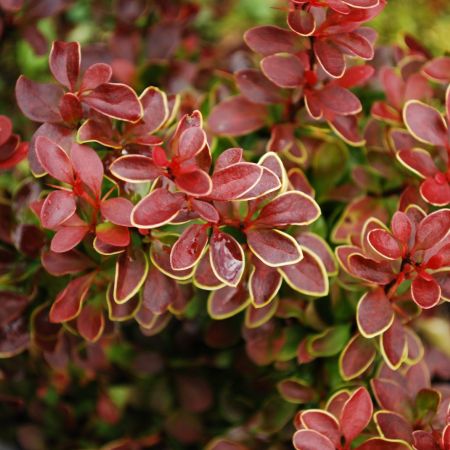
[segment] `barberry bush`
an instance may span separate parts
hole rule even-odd
[[[450,56],[409,33],[399,42],[389,42],[373,27],[393,20],[395,0],[286,0],[271,4],[175,1],[126,1],[0,0],[0,52],[6,74],[0,85],[0,315],[0,442],[23,450],[142,450],[146,449],[269,450],[450,450]],[[246,32],[238,20],[249,6],[263,12],[264,24],[255,13]],[[445,2],[428,2],[440,15],[449,11]]]

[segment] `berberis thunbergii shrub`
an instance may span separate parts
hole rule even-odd
[[[385,0],[285,0],[273,5],[254,2],[258,9],[276,6],[272,24],[250,27],[241,39],[227,38],[238,3],[205,5],[187,1],[102,1],[94,6],[81,0],[0,0],[1,54],[16,55],[18,63],[5,55],[0,131],[0,439],[24,450],[141,450],[145,449],[272,450],[450,450],[450,326],[449,321],[450,273],[450,57],[433,55],[419,39],[406,35],[405,44],[376,47],[377,32],[365,24],[390,8]],[[214,20],[225,24],[221,41],[214,37]],[[15,106],[10,92],[16,79]],[[91,13],[100,28],[88,24]]]

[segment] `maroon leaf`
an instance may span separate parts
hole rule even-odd
[[[337,447],[339,446],[341,438],[340,426],[336,418],[326,411],[318,410],[306,410],[301,413],[300,420],[303,427],[319,432],[321,435],[325,436]]]
[[[208,174],[202,170],[198,169],[183,173],[177,176],[175,181],[178,188],[188,194],[195,196],[204,196],[208,195],[211,191],[213,186],[212,181]]]
[[[160,169],[156,166],[151,158],[143,155],[125,155],[114,160],[110,166],[110,170],[113,175],[121,180],[133,183],[147,182],[151,181],[161,175]]]
[[[80,102],[78,98],[75,94],[69,93],[65,93],[61,99],[59,107],[62,118],[67,123],[72,125],[76,125],[78,121],[82,120],[83,114],[82,107]]]
[[[423,198],[428,202],[436,206],[447,206],[450,202],[450,184],[445,181],[445,179],[442,181],[438,181],[434,178],[427,178],[422,184],[420,188],[420,192]]]
[[[300,248],[295,239],[289,235],[279,230],[273,229],[253,229],[246,232],[247,242],[252,252],[267,265],[271,267],[279,267],[296,263],[302,259],[302,253]]]
[[[149,271],[142,290],[142,305],[154,314],[160,315],[165,312],[176,296],[176,289],[175,291],[176,284],[174,280],[165,275],[153,266]]]
[[[386,439],[380,438],[371,438],[363,443],[363,444],[357,447],[357,450],[409,450],[411,447],[405,442],[391,441]]]
[[[412,135],[418,140],[432,145],[445,146],[448,141],[447,130],[446,124],[439,112],[435,109],[417,100],[410,100],[405,106],[403,114],[405,124]]]
[[[435,164],[429,152],[425,150],[417,148],[411,149],[403,149],[396,153],[397,159],[404,165],[415,173],[423,178],[433,176],[437,171]]]
[[[16,84],[16,97],[18,105],[22,112],[30,119],[37,122],[60,122],[62,119],[59,110],[59,106],[60,100],[64,93],[61,87],[51,84],[43,84],[32,81],[21,75]]]
[[[172,269],[177,270],[184,270],[192,267],[200,260],[208,241],[207,227],[198,224],[194,224],[185,229],[172,248],[170,256],[170,261]]]
[[[96,198],[99,199],[101,195],[101,190],[104,172],[103,164],[99,156],[93,149],[85,145],[73,144],[71,150],[71,156],[73,167],[78,176],[85,185],[87,185]]]
[[[169,192],[164,188],[157,188],[139,202],[134,208],[132,212],[131,219],[133,226],[140,228],[154,228],[160,226],[169,222],[176,217],[184,202],[184,195],[180,194],[173,194]]]
[[[166,94],[155,87],[149,87],[141,94],[140,99],[144,113],[142,119],[142,123],[133,126],[134,133],[153,133],[159,129],[167,120],[169,116],[169,111]]]
[[[336,81],[337,85],[347,89],[363,85],[373,76],[375,70],[372,66],[368,65],[358,65],[351,67],[347,68],[344,75]]]
[[[411,287],[411,292],[412,298],[416,304],[420,306],[423,309],[428,309],[436,306],[439,302],[441,295],[441,289],[438,283],[432,278],[428,280],[423,278],[419,275],[413,280]]]
[[[210,196],[212,199],[222,201],[233,200],[243,195],[255,186],[262,176],[263,169],[258,165],[251,163],[242,162],[214,172],[212,179],[213,186]]]
[[[372,401],[369,392],[364,388],[362,387],[357,389],[346,402],[343,407],[340,421],[341,425],[341,431],[345,438],[347,443],[351,443],[366,427],[369,423],[371,419],[373,411]]]
[[[372,45],[370,41],[362,35],[356,32],[352,32],[341,35],[334,36],[333,41],[336,44],[344,51],[352,55],[355,55],[361,58],[368,60],[372,59],[374,55],[374,50]]]
[[[394,215],[391,222],[391,227],[393,235],[402,243],[407,244],[410,238],[412,230],[412,225],[410,220],[408,216],[404,213],[398,210]]]
[[[119,255],[116,263],[116,267],[114,287],[114,298],[117,303],[124,303],[133,297],[137,293],[144,282],[148,271],[148,261],[143,251],[139,249],[132,254],[128,251]]]
[[[311,12],[303,9],[298,8],[293,10],[288,13],[287,22],[291,30],[303,36],[309,36],[313,34],[316,28],[316,24],[314,16]]]
[[[404,328],[399,319],[395,318],[391,326],[385,331],[381,337],[381,349],[386,362],[394,371],[399,367],[406,355],[405,352],[407,350],[406,343],[406,337]]]
[[[358,125],[356,117],[352,115],[348,116],[340,115],[333,118],[333,119],[328,122],[330,126],[343,140],[351,145],[356,146],[360,146],[364,144],[365,140],[361,136],[358,130]]]
[[[230,286],[236,286],[238,285],[243,273],[245,260],[244,257],[244,253],[239,243],[230,235],[217,230],[214,230],[210,240],[210,255],[211,265],[215,275],[220,280]]]
[[[211,293],[208,299],[208,312],[213,319],[220,320],[234,316],[244,309],[249,303],[249,299],[248,294],[245,289],[238,287],[225,286]]]
[[[295,35],[284,29],[273,26],[258,26],[247,31],[244,35],[244,39],[247,45],[255,52],[260,53],[263,55],[269,55],[282,52],[292,53],[295,52]]]
[[[295,264],[278,268],[286,281],[293,289],[310,296],[323,296],[327,294],[329,289],[328,280],[325,269],[323,265],[316,255],[306,248],[302,248],[303,255],[303,259]]]
[[[281,182],[274,172],[261,165],[263,170],[262,175],[260,179],[256,185],[251,189],[239,197],[238,200],[250,200],[260,198],[264,196],[281,188]]]
[[[317,59],[323,69],[327,73],[332,77],[336,78],[340,78],[344,74],[345,68],[345,62],[344,57],[340,50],[336,46],[329,42],[321,39],[314,42],[314,52]]]
[[[62,191],[52,191],[45,200],[41,210],[40,217],[43,228],[54,229],[71,217],[76,212],[76,205],[73,194],[70,192],[60,190]]]
[[[376,336],[384,332],[388,328],[390,327],[394,319],[394,311],[382,287],[368,292],[360,299],[357,309],[357,321],[359,330],[364,336],[368,338]]]
[[[57,323],[66,322],[78,316],[81,310],[85,298],[88,292],[92,282],[92,275],[90,274],[76,278],[69,282],[65,289],[59,293],[51,307],[49,315],[50,322]]]
[[[282,278],[278,271],[269,267],[263,263],[258,258],[254,258],[254,266],[250,275],[248,284],[249,286],[249,290],[253,305],[260,308],[272,301],[272,300],[277,293],[282,283]]]
[[[220,154],[217,158],[215,165],[215,171],[217,172],[228,167],[229,166],[241,162],[243,158],[243,152],[242,148],[229,148]]]
[[[129,122],[135,122],[139,120],[143,114],[142,107],[138,98],[134,91],[129,86],[118,83],[104,83],[81,97],[82,101],[93,109],[109,117]]]
[[[359,254],[354,254],[349,256],[348,260],[348,264],[352,274],[357,277],[372,283],[383,285],[388,284],[395,276],[392,271],[391,263],[387,261],[378,262],[374,260],[365,257]]]
[[[113,290],[110,284],[107,290],[106,295],[109,317],[110,320],[115,321],[124,321],[129,319],[134,316],[136,312],[140,306],[140,300],[138,294],[124,304],[119,304],[115,302],[113,295]]]
[[[242,95],[244,95],[250,102],[261,104],[269,104],[281,102],[282,98],[276,86],[272,83],[259,71],[255,69],[244,69],[235,73],[235,77],[236,83]]]
[[[90,342],[95,342],[101,337],[105,324],[104,318],[102,310],[90,305],[85,305],[78,316],[76,322],[78,331],[83,338]]]
[[[367,370],[374,360],[377,354],[376,348],[371,340],[364,337],[357,333],[348,343],[342,352],[339,360],[341,376],[346,380],[350,380],[359,376]]]
[[[450,228],[450,209],[441,209],[430,214],[422,220],[418,225],[415,240],[415,249],[427,249],[443,239],[447,235]]]
[[[208,120],[209,126],[213,132],[219,135],[223,135],[238,136],[250,133],[262,127],[266,123],[267,111],[265,106],[248,101],[244,96],[236,96],[227,99],[214,107],[211,112]]]
[[[293,439],[293,443],[296,450],[335,450],[335,445],[325,436],[316,431],[312,430],[299,430],[294,433]]]
[[[79,226],[64,226],[59,229],[53,238],[51,242],[51,251],[58,253],[63,253],[71,250],[78,245],[89,231],[89,225],[81,225]]]
[[[412,442],[413,436],[412,437],[413,429],[412,427],[400,414],[388,411],[379,411],[375,413],[374,418],[383,436],[389,439],[398,439],[407,442]]]
[[[325,266],[326,270],[329,275],[336,275],[338,270],[337,262],[331,249],[324,239],[323,239],[318,235],[308,232],[300,232],[295,237],[297,241],[301,246],[306,247],[318,256]]]
[[[105,83],[108,83],[112,76],[112,69],[110,65],[102,63],[96,63],[87,68],[82,78],[80,89],[80,91],[94,90],[101,85]]]
[[[375,229],[370,231],[367,237],[368,241],[372,247],[377,253],[386,258],[392,260],[399,259],[402,255],[402,249],[397,240],[387,231],[383,229]]]
[[[114,224],[119,225],[125,227],[133,227],[130,220],[131,214],[133,208],[133,204],[126,198],[117,197],[102,201],[101,206],[101,212],[103,217]]]
[[[12,124],[11,120],[7,117],[3,115],[0,115],[0,146],[1,146],[10,138],[12,131]]]
[[[295,191],[291,191],[281,194],[265,206],[261,211],[255,223],[259,225],[264,225],[276,227],[291,225],[306,225],[315,221],[320,215],[320,208],[313,198],[301,192]]]
[[[44,169],[47,172],[54,178],[62,182],[72,185],[74,181],[74,177],[72,164],[66,152],[57,144],[44,136],[39,136],[36,140],[35,149],[38,160],[40,164]]]
[[[191,204],[192,208],[200,217],[208,222],[214,223],[218,222],[220,218],[219,214],[216,209],[212,204],[199,200],[195,199],[191,199]]]
[[[202,150],[206,143],[206,134],[201,128],[197,127],[192,127],[185,130],[180,136],[178,144],[178,153],[182,161],[183,160],[188,160],[193,158]]]
[[[261,62],[261,68],[265,76],[276,85],[282,88],[295,88],[303,84],[304,74],[304,66],[301,60],[296,56],[288,53],[286,54],[278,54],[266,56]]]
[[[61,84],[70,90],[74,91],[78,79],[81,55],[79,42],[67,42],[55,41],[52,46],[49,58],[49,63],[50,69],[55,79]]]
[[[96,226],[96,236],[104,243],[117,247],[125,247],[129,245],[130,241],[130,234],[128,228],[123,226],[116,225],[112,223],[102,223]]]
[[[356,114],[362,110],[362,106],[358,98],[350,91],[337,85],[329,85],[320,91],[319,96],[322,108],[323,108],[337,115],[351,115]]]
[[[429,61],[423,66],[422,71],[425,75],[433,80],[444,83],[448,83],[450,80],[450,58],[447,56],[442,56]]]
[[[84,271],[88,268],[92,267],[93,264],[85,255],[75,250],[64,253],[56,253],[52,251],[46,251],[42,253],[41,261],[46,271],[53,275],[58,276],[69,274],[73,274]]]

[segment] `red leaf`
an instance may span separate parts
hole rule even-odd
[[[132,211],[134,205],[128,199],[120,197],[108,199],[101,202],[101,212],[103,217],[114,224],[119,225],[125,227],[132,227],[130,219]]]
[[[316,410],[306,410],[301,413],[300,420],[302,425],[307,429],[313,430],[328,438],[336,447],[339,447],[341,439],[341,434],[339,424],[335,417],[326,411]]]
[[[323,108],[337,115],[351,115],[356,114],[362,110],[362,106],[359,100],[351,91],[336,85],[329,85],[319,92],[319,96],[322,108]]]
[[[383,229],[375,229],[370,231],[367,237],[368,241],[375,251],[385,258],[392,260],[396,259],[401,258],[402,254],[402,248],[397,240],[387,231]]]
[[[194,275],[194,284],[202,289],[209,290],[213,290],[218,288],[224,285],[224,283],[216,277],[212,268],[210,257],[210,252],[208,248],[200,260],[196,267]]]
[[[79,74],[81,55],[79,42],[67,42],[55,41],[53,43],[49,58],[49,67],[55,79],[61,84],[72,91],[74,92]]]
[[[244,35],[244,39],[247,45],[255,52],[260,53],[263,55],[269,55],[282,52],[292,53],[295,52],[295,35],[287,30],[274,26],[258,26],[247,31]]]
[[[202,150],[206,143],[206,134],[201,128],[197,127],[192,127],[185,130],[180,136],[178,144],[178,153],[181,160],[189,160],[193,158]]]
[[[383,409],[398,413],[404,417],[408,417],[411,412],[411,407],[412,407],[406,387],[388,379],[383,379],[373,379],[371,382],[373,392],[379,404]]]
[[[425,75],[433,80],[443,83],[447,83],[450,82],[450,57],[446,56],[442,56],[429,61],[422,67],[422,71]]]
[[[348,116],[338,115],[328,122],[330,126],[335,132],[339,136],[346,142],[354,146],[360,146],[364,144],[365,140],[361,136],[358,129],[358,125],[356,117],[352,115]]]
[[[416,304],[420,306],[423,309],[428,309],[436,306],[439,302],[441,295],[441,289],[438,283],[433,279],[427,280],[420,277],[420,275],[413,280],[411,287],[411,292],[412,298]]]
[[[328,438],[314,430],[299,430],[294,433],[293,439],[293,444],[296,450],[335,450],[335,446]]]
[[[412,229],[412,225],[410,220],[408,216],[404,213],[398,210],[394,215],[391,222],[391,227],[393,235],[401,242],[407,245],[411,236]]]
[[[315,221],[320,215],[320,208],[313,198],[301,192],[295,191],[289,191],[278,196],[263,208],[255,222],[256,224],[277,227],[292,225],[306,225]]]
[[[73,167],[75,171],[83,183],[87,185],[96,198],[99,199],[101,195],[101,190],[104,172],[103,164],[97,153],[89,147],[85,145],[73,144],[71,150],[71,156]]]
[[[76,322],[78,331],[82,337],[90,342],[94,342],[98,340],[101,336],[105,325],[104,317],[101,309],[99,309],[90,305],[85,305],[78,316]]]
[[[374,49],[371,43],[368,39],[356,32],[346,33],[347,34],[338,35],[333,37],[333,42],[346,52],[364,59],[369,60],[373,58],[374,54]]]
[[[51,251],[46,251],[42,253],[41,260],[42,264],[46,271],[55,276],[59,276],[81,272],[89,268],[94,264],[84,255],[76,250],[73,250],[62,254]]]
[[[214,223],[218,222],[220,218],[219,214],[214,206],[210,203],[195,199],[191,199],[191,205],[193,210],[203,219],[208,222]]]
[[[377,354],[376,348],[371,340],[364,337],[357,333],[349,342],[341,353],[339,364],[340,363],[341,376],[346,380],[350,380],[358,377],[368,369],[374,360]]]
[[[176,177],[175,182],[178,188],[188,194],[195,196],[206,196],[211,192],[212,188],[212,181],[208,174],[202,170],[198,169],[192,171],[186,172],[181,174]]]
[[[162,91],[155,87],[149,87],[144,90],[140,97],[140,100],[144,111],[142,119],[142,123],[140,122],[136,125],[131,126],[134,134],[145,134],[153,133],[159,129],[167,120],[169,116],[169,109],[166,94]]]
[[[342,434],[344,435],[347,444],[351,443],[364,430],[371,420],[373,409],[372,401],[369,392],[364,388],[362,387],[357,389],[346,402],[343,408],[340,421]]]
[[[135,183],[146,182],[151,181],[161,175],[161,171],[155,164],[152,159],[146,156],[134,154],[132,155],[125,155],[115,159],[109,168],[112,174],[116,177],[124,181]]]
[[[301,246],[306,247],[318,256],[325,266],[326,270],[329,275],[333,275],[337,274],[338,268],[333,252],[324,239],[317,235],[313,233],[307,232],[302,232],[295,235],[297,241]]]
[[[65,93],[61,99],[59,107],[61,116],[64,121],[71,125],[75,125],[82,119],[83,115],[82,107],[80,102],[78,98],[75,94],[69,93]]]
[[[302,248],[303,258],[301,261],[289,266],[284,266],[279,269],[286,281],[293,289],[305,294],[313,296],[323,296],[327,294],[329,289],[328,280],[325,269],[316,255],[306,248]]]
[[[221,153],[217,158],[215,162],[215,171],[217,172],[230,166],[238,163],[242,161],[243,157],[243,152],[242,148],[229,148]]]
[[[106,297],[109,315],[109,319],[112,321],[122,321],[127,320],[134,316],[137,310],[140,306],[140,300],[138,294],[125,303],[121,304],[116,303],[113,296],[113,289],[111,289],[111,286],[108,286]]]
[[[266,122],[267,114],[267,110],[265,106],[248,101],[244,96],[234,96],[223,101],[214,107],[211,112],[208,121],[210,129],[215,133],[219,135],[239,136],[250,133],[262,127]]]
[[[283,99],[277,87],[266,78],[259,70],[253,69],[243,69],[234,74],[237,85],[242,95],[244,95],[250,102],[261,104],[271,104],[280,102]]]
[[[164,244],[159,241],[154,240],[150,249],[150,257],[153,264],[162,272],[168,276],[175,279],[180,280],[186,280],[190,278],[193,273],[193,269],[191,268],[187,270],[181,270],[177,271],[173,269],[170,262],[170,258],[171,248],[168,244]]]
[[[392,441],[381,438],[372,438],[362,444],[362,445],[358,446],[356,450],[410,450],[411,447],[405,442]]]
[[[301,60],[296,56],[288,53],[286,54],[278,54],[266,56],[261,62],[261,68],[265,76],[276,85],[282,88],[295,88],[303,84],[304,78],[304,66]]]
[[[349,255],[348,264],[352,275],[372,283],[383,285],[388,284],[395,276],[392,270],[391,263],[387,261],[378,262],[358,254]]]
[[[282,283],[282,278],[279,272],[261,262],[258,258],[254,258],[253,262],[254,266],[250,275],[248,283],[250,295],[254,306],[260,308],[269,303],[274,297],[277,294]]]
[[[184,203],[184,195],[180,193],[178,194],[173,194],[169,192],[164,188],[157,188],[139,202],[133,209],[131,217],[131,221],[134,226],[140,228],[154,228],[166,224],[176,217]]]
[[[208,299],[208,312],[213,319],[220,320],[231,317],[237,314],[247,306],[249,302],[248,294],[245,289],[238,287],[225,286],[211,293]]]
[[[187,228],[186,228],[182,234],[175,243],[172,248],[170,256],[170,261],[172,269],[177,270],[184,270],[193,267],[199,260],[203,253],[208,241],[207,227],[198,224],[194,224]]]
[[[434,178],[427,178],[422,184],[420,188],[420,192],[422,196],[425,200],[433,205],[438,206],[447,206],[450,202],[450,184],[446,181],[438,181]]]
[[[448,143],[447,128],[446,123],[439,112],[435,109],[417,100],[409,100],[405,106],[403,113],[404,121],[411,134],[418,140],[433,145],[444,146]]]
[[[80,89],[80,91],[94,90],[101,85],[105,83],[108,83],[111,78],[112,74],[112,69],[110,65],[102,63],[96,63],[87,68],[82,78]]]
[[[367,338],[376,336],[384,332],[392,323],[394,319],[394,312],[389,300],[386,296],[383,289],[379,288],[368,292],[360,299],[357,309],[357,321],[360,332]]]
[[[223,282],[230,286],[237,286],[243,274],[245,260],[244,257],[244,253],[239,243],[231,236],[220,231],[214,230],[210,240],[210,255],[211,265],[215,275]]]
[[[10,138],[12,131],[12,124],[11,120],[7,117],[3,115],[0,115],[0,146],[1,146]]]
[[[381,343],[383,355],[385,358],[387,364],[394,370],[398,368],[402,362],[405,356],[406,342],[406,337],[403,325],[396,317],[391,326],[384,333],[381,337]]]
[[[76,212],[76,205],[73,194],[70,192],[60,190],[62,191],[52,191],[45,200],[41,210],[40,217],[43,228],[54,229],[71,217]]]
[[[175,298],[176,296],[176,284],[174,280],[166,276],[155,267],[152,267],[149,271],[142,290],[142,305],[154,314],[160,315],[164,313]]]
[[[148,271],[148,264],[146,256],[142,250],[139,249],[133,254],[127,251],[119,255],[116,263],[116,267],[114,287],[114,298],[117,303],[124,303],[132,298],[137,293],[144,282]]]
[[[39,122],[60,122],[62,119],[59,110],[59,106],[60,100],[64,93],[61,87],[51,84],[43,84],[32,81],[21,75],[16,84],[16,94],[17,104],[25,116],[34,121]]]
[[[251,163],[242,162],[233,165],[219,171],[215,171],[212,177],[213,188],[210,197],[215,200],[224,201],[233,200],[243,195],[255,186],[259,181],[262,175],[263,169],[258,165]]]
[[[109,117],[129,122],[135,122],[139,120],[143,113],[141,104],[136,94],[129,86],[118,83],[105,83],[81,97],[82,101],[93,109]]]
[[[396,153],[396,156],[399,161],[408,168],[421,177],[424,178],[432,176],[438,172],[435,164],[431,156],[428,151],[418,148],[411,149],[403,149]]]
[[[59,229],[53,238],[51,242],[51,250],[57,253],[63,253],[71,250],[78,245],[89,231],[89,226],[85,225],[86,226],[64,226]]]
[[[51,307],[49,315],[50,322],[57,323],[66,322],[78,316],[81,310],[85,298],[91,285],[93,279],[91,274],[90,274],[76,278],[69,282],[65,289],[59,293]]]
[[[39,136],[36,141],[35,147],[36,155],[40,164],[44,169],[47,172],[54,178],[62,182],[72,185],[74,181],[74,177],[72,164],[68,155],[61,147],[51,140],[44,136]]]
[[[238,200],[249,200],[262,198],[264,196],[281,188],[281,183],[280,179],[276,176],[274,172],[261,165],[263,170],[261,178],[255,186],[244,194],[238,197]]]
[[[294,238],[279,230],[273,229],[253,229],[246,232],[247,242],[252,252],[267,265],[271,267],[279,267],[296,263],[302,259],[302,253],[300,248]]]
[[[125,247],[129,245],[130,241],[130,233],[127,227],[116,225],[112,223],[102,223],[96,226],[96,236],[103,242],[110,245],[117,247]]]
[[[368,65],[356,65],[358,66],[348,67],[343,76],[337,80],[336,79],[336,84],[343,88],[349,89],[358,86],[364,85],[374,74],[375,70],[372,66]]]
[[[288,13],[287,23],[291,30],[302,36],[309,36],[313,34],[315,30],[316,26],[314,15],[309,11],[298,8],[293,10]]]
[[[388,411],[379,411],[375,413],[374,418],[383,436],[389,439],[398,439],[407,442],[412,442],[413,436],[412,437],[413,429],[411,424],[406,421],[404,417],[397,413],[392,412]]]
[[[317,59],[319,63],[326,73],[335,78],[340,78],[344,74],[345,70],[345,62],[344,57],[340,50],[336,46],[329,42],[321,39],[314,42],[314,52]]]
[[[420,222],[417,228],[415,240],[415,248],[416,250],[429,248],[443,239],[447,235],[450,228],[450,209],[441,209],[430,214],[422,220]]]

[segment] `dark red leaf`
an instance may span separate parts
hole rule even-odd
[[[115,247],[125,247],[129,245],[130,241],[130,233],[127,227],[105,222],[100,224],[96,226],[96,236],[103,242],[107,244],[111,245]]]
[[[207,202],[195,199],[191,199],[191,205],[193,210],[203,219],[208,222],[215,223],[219,221],[220,217],[218,212],[215,207],[211,204]]]
[[[358,254],[349,255],[348,264],[352,274],[356,277],[372,283],[383,285],[388,284],[394,277],[390,262],[386,261],[377,262],[377,261],[370,259]]]
[[[65,253],[56,253],[50,250],[42,253],[41,261],[46,271],[53,275],[58,276],[69,274],[74,274],[85,270],[93,265],[92,261],[81,253],[75,250],[69,251]]]
[[[383,436],[389,439],[398,439],[407,442],[412,442],[413,437],[412,435],[413,429],[411,425],[400,414],[388,411],[379,411],[375,413],[374,418]]]
[[[69,192],[61,190],[59,191],[52,191],[46,198],[41,210],[40,217],[43,228],[54,229],[71,217],[76,212],[76,205],[73,194]]]
[[[309,36],[313,34],[315,30],[316,26],[314,15],[310,11],[298,8],[293,10],[288,13],[287,22],[291,30],[303,36]]]
[[[358,377],[368,369],[374,360],[377,354],[376,348],[371,340],[364,337],[357,333],[349,342],[343,350],[340,357],[340,368],[341,376],[346,380],[350,380]]]
[[[303,427],[319,432],[322,435],[326,437],[337,447],[340,445],[341,437],[341,433],[339,424],[335,417],[326,411],[316,410],[306,410],[301,413],[300,420]]]
[[[301,60],[296,56],[288,53],[286,54],[278,54],[266,56],[261,62],[261,68],[265,76],[276,85],[282,88],[295,88],[303,84],[304,78],[304,66]]]
[[[192,127],[185,130],[180,136],[178,143],[178,153],[182,161],[183,160],[189,160],[193,158],[202,150],[206,143],[206,134],[201,128],[197,127]]]
[[[345,70],[345,62],[344,57],[340,50],[332,43],[322,39],[320,39],[314,42],[314,52],[317,59],[323,69],[327,73],[332,77],[336,78],[340,78],[344,74]]]
[[[415,249],[428,249],[443,239],[447,235],[450,228],[450,209],[441,209],[430,214],[422,220],[418,225],[415,240]]]
[[[398,318],[395,318],[392,324],[383,334],[381,338],[382,353],[385,358],[386,362],[392,369],[396,370],[400,365],[406,356],[407,356],[406,337],[403,325]]]
[[[51,250],[57,253],[63,253],[71,250],[78,245],[89,231],[89,225],[81,225],[79,226],[64,226],[59,229],[53,238],[51,242]]]
[[[335,450],[335,446],[328,438],[316,431],[312,430],[298,430],[294,435],[293,439],[293,443],[296,450]]]
[[[279,27],[271,26],[258,26],[247,31],[244,35],[244,39],[246,43],[253,51],[265,55],[269,55],[282,52],[286,52],[291,53],[295,52],[295,35],[288,31]]]
[[[176,284],[174,280],[166,276],[155,267],[152,267],[149,271],[142,290],[142,305],[154,314],[160,315],[164,313],[175,298],[176,294]]]
[[[67,42],[55,41],[53,43],[49,58],[49,67],[55,79],[61,84],[72,91],[74,92],[79,74],[81,55],[79,42]]]
[[[80,91],[84,91],[91,90],[95,89],[101,85],[110,81],[112,74],[112,69],[110,65],[102,63],[96,63],[87,68],[87,69],[83,75],[80,88]]]
[[[258,309],[269,303],[274,297],[277,294],[282,282],[282,278],[279,272],[261,262],[258,258],[254,258],[253,262],[254,266],[250,275],[248,284],[249,286],[249,290],[252,302]]]
[[[382,287],[368,292],[360,299],[357,309],[357,321],[360,332],[367,338],[376,336],[384,332],[388,328],[390,327],[394,319],[394,311]]]
[[[428,309],[436,306],[439,302],[441,295],[441,289],[439,285],[433,278],[429,280],[423,278],[419,275],[413,280],[411,287],[411,291],[412,299],[423,309]]]
[[[104,317],[101,309],[90,305],[85,305],[78,316],[76,322],[78,331],[83,338],[90,342],[94,342],[98,340],[101,336],[105,325]]]
[[[0,146],[1,146],[10,138],[12,131],[12,124],[11,120],[7,117],[3,115],[0,115]]]
[[[195,196],[207,196],[211,191],[213,186],[212,181],[210,177],[207,173],[200,169],[196,169],[188,172],[183,173],[177,176],[175,182],[178,188],[188,194]]]
[[[244,95],[250,102],[261,104],[269,104],[281,102],[282,98],[277,87],[266,78],[259,70],[253,69],[244,69],[235,73],[235,77],[236,83],[242,95]]]
[[[170,256],[170,262],[173,270],[184,270],[193,267],[199,260],[203,253],[208,241],[208,236],[207,227],[198,224],[194,224],[185,229],[172,248]]]
[[[375,229],[370,231],[367,237],[368,241],[374,250],[382,256],[388,259],[393,260],[400,258],[402,255],[402,248],[397,239],[392,236],[389,232],[383,229]]]
[[[44,136],[39,136],[36,140],[35,149],[38,160],[43,169],[47,172],[54,178],[62,182],[72,185],[74,181],[74,177],[72,164],[68,155],[61,147],[51,140]]]
[[[208,299],[208,312],[213,319],[220,320],[234,316],[244,309],[249,303],[249,299],[248,294],[245,289],[238,287],[225,286],[211,293]]]
[[[101,212],[103,217],[107,220],[117,225],[128,227],[132,227],[130,219],[132,210],[134,205],[128,199],[120,197],[108,199],[101,202]]]

